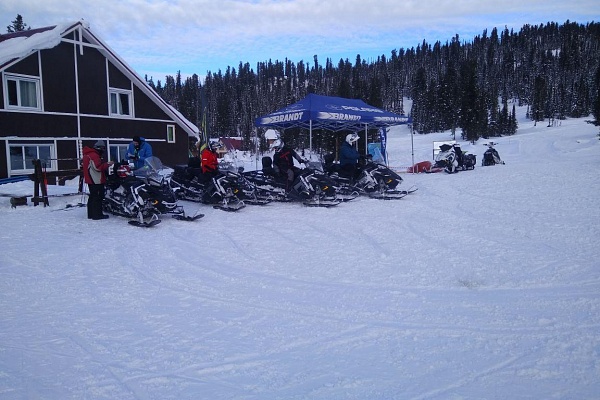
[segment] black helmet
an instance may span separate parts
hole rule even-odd
[[[105,142],[101,140],[99,140],[93,145],[94,149],[102,151],[104,151],[106,148]]]

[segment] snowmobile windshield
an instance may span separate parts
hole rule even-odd
[[[452,148],[450,147],[449,149],[445,151],[441,151],[436,155],[435,160],[436,161],[440,161],[449,159],[454,157],[454,152]]]
[[[149,157],[144,160],[144,168],[147,168],[153,171],[157,172],[163,169],[164,168],[161,161],[158,157],[154,156],[150,157]]]
[[[153,175],[158,175],[162,176],[163,174],[164,167],[161,161],[158,157],[153,156],[145,159],[144,164],[141,168],[134,170],[134,176],[139,177],[146,178]]]
[[[310,161],[305,165],[309,168],[314,170],[323,172],[323,166],[321,162],[315,161]]]

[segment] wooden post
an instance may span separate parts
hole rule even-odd
[[[42,169],[41,160],[36,159],[33,160],[34,170],[34,195],[32,199],[34,206],[37,206],[40,202],[44,202],[44,207],[49,206],[46,177]],[[40,190],[42,195],[40,198]]]

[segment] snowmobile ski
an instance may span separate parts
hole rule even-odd
[[[216,204],[212,206],[214,207],[212,208],[230,212],[235,212],[245,207],[245,205],[244,201],[238,201],[236,202],[231,202]]]
[[[244,199],[244,203],[246,204],[253,205],[265,205],[271,203],[272,200],[266,199],[260,199],[256,198],[258,199]]]
[[[409,194],[398,191],[391,191],[393,192],[387,191],[389,192],[377,192],[369,193],[369,197],[371,198],[383,200],[396,200],[401,199]]]
[[[359,198],[359,193],[356,191],[352,193],[337,193],[336,195],[336,199],[340,200],[342,202],[347,202],[356,199],[358,196]]]
[[[198,213],[192,216],[187,216],[183,214],[172,215],[172,219],[173,218],[180,221],[187,221],[189,222],[194,221],[201,218],[205,216],[205,214]]]
[[[62,208],[60,208],[52,211],[67,211],[76,209],[77,208],[84,207],[88,204],[82,203],[78,203],[74,204],[67,204]]]
[[[405,190],[398,190],[398,193],[404,194],[406,195],[411,194],[417,191],[418,189],[415,185],[412,186]]]
[[[304,200],[303,205],[310,207],[322,207],[326,208],[333,207],[338,205],[343,201],[339,200],[322,200],[316,199],[318,200],[311,200],[305,201]]]
[[[137,220],[132,220],[128,221],[128,224],[138,227],[142,227],[146,228],[154,226],[160,223],[162,221],[159,219],[151,219],[153,220],[141,222]]]

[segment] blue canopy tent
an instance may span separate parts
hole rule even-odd
[[[309,146],[312,151],[312,129],[324,129],[336,132],[346,130],[358,131],[364,129],[366,140],[368,127],[379,128],[409,123],[411,122],[409,117],[385,111],[369,105],[362,100],[310,94],[302,100],[279,110],[256,119],[254,124],[259,127],[269,127],[283,129],[298,127],[309,129]],[[365,149],[369,141],[365,140]]]

